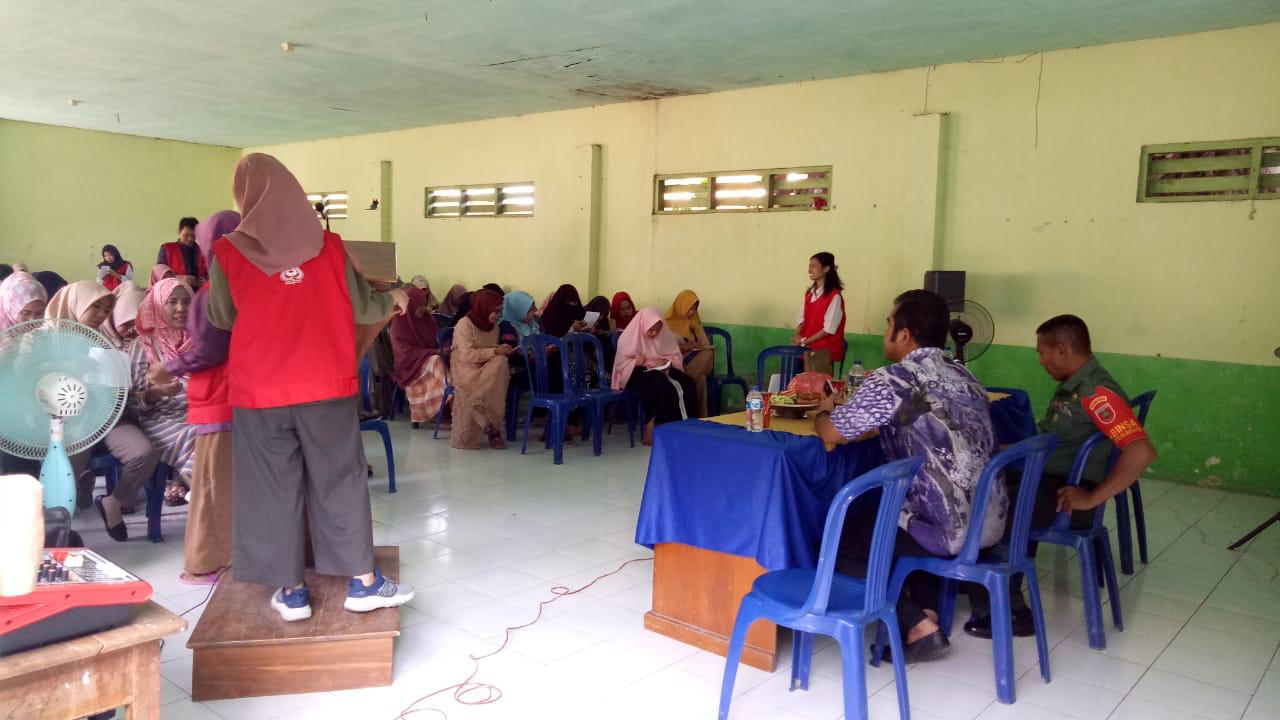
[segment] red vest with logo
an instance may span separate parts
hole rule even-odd
[[[229,401],[229,388],[227,380],[227,363],[206,370],[192,373],[189,378],[187,386],[187,401],[188,405],[187,420],[188,424],[215,424],[230,423],[232,419],[232,410]],[[207,318],[208,290],[207,284],[197,292],[192,304],[192,317]]]
[[[199,278],[207,278],[208,272],[204,258],[198,252],[198,268],[186,268],[186,262],[179,242],[170,242],[163,245],[167,265],[179,276],[188,275]]]
[[[230,293],[237,311],[227,365],[231,406],[239,408],[268,408],[304,404],[354,396],[358,390],[354,316],[346,279],[346,255],[340,237],[325,231],[322,253],[298,267],[268,276],[250,262],[225,237],[216,241],[214,255],[228,282]]]
[[[809,337],[824,329],[826,313],[833,299],[842,295],[838,292],[827,292],[814,301],[811,292],[806,291],[804,298],[804,319],[801,329],[801,336]],[[836,333],[808,345],[808,349],[815,351],[825,349],[829,352],[832,362],[843,361],[845,352],[844,337],[846,314],[842,312],[840,323]]]

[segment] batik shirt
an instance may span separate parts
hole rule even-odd
[[[996,448],[986,389],[961,363],[946,357],[940,348],[917,348],[899,362],[873,371],[850,400],[833,411],[831,421],[842,437],[852,440],[876,428],[886,457],[891,460],[922,456],[925,462],[909,488],[898,523],[924,548],[943,556],[958,554],[964,542],[970,521],[972,501],[981,472]],[[1008,505],[1004,480],[998,480],[992,490],[980,542],[983,548],[997,543],[1003,535]]]

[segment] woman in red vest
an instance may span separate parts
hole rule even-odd
[[[838,274],[834,254],[821,251],[810,258],[808,270],[811,286],[805,293],[803,309],[797,318],[797,330],[791,342],[812,351],[827,351],[832,363],[843,361],[845,352],[845,319],[842,294],[843,284]]]
[[[233,194],[243,216],[237,228],[216,241],[210,271],[209,321],[232,334],[227,364],[228,400],[233,412],[233,572],[238,580],[274,586],[269,605],[287,622],[311,617],[304,562],[304,507],[318,574],[350,577],[344,608],[358,613],[400,605],[413,598],[413,590],[383,577],[374,565],[371,509],[356,402],[358,388],[356,326],[384,324],[394,312],[405,312],[408,298],[401,289],[376,294],[349,259],[338,236],[322,228],[298,180],[274,157],[254,152],[241,159],[234,172]]]

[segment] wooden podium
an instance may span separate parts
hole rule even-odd
[[[386,609],[357,614],[343,609],[348,578],[318,575],[309,567],[306,580],[311,591],[312,617],[302,622],[284,622],[269,605],[269,589],[260,585],[238,582],[229,577],[220,581],[187,646],[194,651],[192,697],[194,701],[386,686],[392,683],[393,640],[399,635],[399,609]],[[398,546],[375,547],[375,564],[385,577],[398,581]]]

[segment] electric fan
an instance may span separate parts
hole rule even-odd
[[[961,363],[973,360],[982,355],[992,344],[994,337],[994,321],[989,312],[982,305],[967,299],[949,303],[950,319],[946,350]]]
[[[114,349],[105,337],[85,325],[65,320],[37,320],[15,325],[0,333],[0,395],[6,403],[0,416],[0,449],[19,457],[44,460],[40,472],[45,508],[64,507],[69,514],[75,510],[76,486],[68,456],[91,448],[114,426],[123,412],[130,382],[127,356]]]

